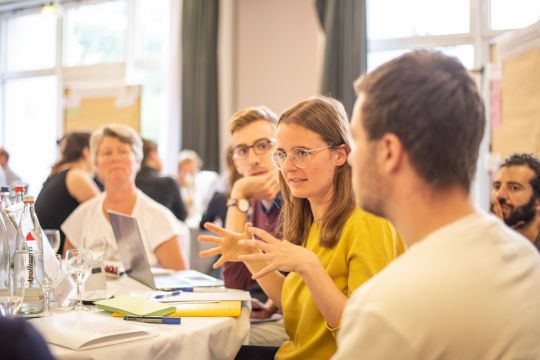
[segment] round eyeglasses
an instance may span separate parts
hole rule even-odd
[[[312,153],[315,153],[328,148],[332,148],[333,146],[330,145],[314,149],[296,148],[290,152],[290,156],[295,166],[302,169],[307,167],[310,161]],[[273,152],[271,157],[274,167],[279,170],[283,170],[285,162],[289,154],[281,150],[277,150]]]
[[[251,146],[245,145],[238,145],[232,149],[232,154],[235,159],[244,160],[248,158],[250,149],[251,147],[256,155],[265,155],[269,153],[273,149],[275,145],[275,141],[271,139],[263,138],[256,140]]]

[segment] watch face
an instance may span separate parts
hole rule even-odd
[[[238,209],[243,212],[247,212],[249,209],[249,202],[245,199],[240,199],[238,202]]]

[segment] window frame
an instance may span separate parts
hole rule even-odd
[[[155,56],[142,55],[137,58],[135,52],[137,31],[136,26],[139,4],[140,0],[123,0],[126,5],[126,19],[127,23],[125,34],[124,61],[84,65],[69,66],[65,63],[67,30],[66,11],[81,6],[94,5],[118,0],[83,0],[61,2],[61,13],[56,20],[56,51],[54,64],[53,68],[7,72],[7,23],[9,19],[17,17],[40,13],[43,5],[42,1],[28,1],[12,6],[0,6],[0,139],[1,143],[5,143],[6,129],[5,89],[6,81],[41,76],[56,76],[57,91],[56,134],[58,139],[64,132],[64,88],[71,83],[85,83],[89,84],[100,83],[132,83],[131,72],[147,72],[155,70],[167,71],[166,54],[170,45],[168,38],[163,40],[164,51]],[[165,114],[159,121],[158,127],[160,129],[167,125],[169,120]],[[160,141],[167,142],[169,137],[161,139],[162,134],[168,135],[166,131],[159,130]],[[168,102],[168,95],[164,93],[164,101]],[[158,0],[167,2],[170,9],[170,0]],[[168,84],[164,84],[164,89],[168,89]],[[165,11],[165,16],[170,15]],[[166,76],[163,81],[167,82]]]

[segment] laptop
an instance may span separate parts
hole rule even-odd
[[[223,281],[194,270],[188,270],[176,271],[171,274],[154,275],[149,263],[137,221],[134,217],[110,211],[108,211],[110,222],[112,226],[118,249],[121,259],[127,275],[153,289],[165,291],[179,290],[188,291],[193,291],[194,288],[201,288],[223,286]]]

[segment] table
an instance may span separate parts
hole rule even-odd
[[[240,317],[236,318],[230,317],[183,317],[181,326],[137,323],[137,324],[160,334],[156,337],[81,351],[77,351],[54,345],[49,344],[51,352],[58,360],[79,359],[105,360],[124,359],[135,360],[162,359],[233,359],[241,346],[247,339],[250,325],[249,314],[250,310],[248,306],[243,306]],[[116,290],[117,294],[123,294],[135,291],[152,291],[148,287],[128,277],[124,276],[118,280],[108,281],[108,287]],[[52,312],[61,312],[66,310],[53,307]],[[111,316],[107,313],[100,313],[100,316]],[[117,321],[124,321],[120,317]]]

